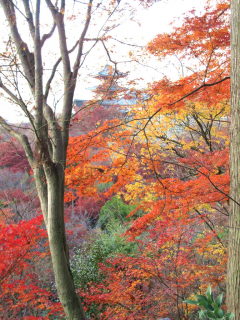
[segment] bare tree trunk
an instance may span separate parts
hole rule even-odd
[[[240,205],[239,207],[240,199],[240,0],[231,0],[231,115],[230,162],[230,195],[236,202],[230,200],[230,211],[229,232],[228,255],[227,284],[227,308],[228,312],[234,312],[236,320],[240,320]]]
[[[68,249],[65,235],[64,214],[64,171],[60,163],[57,165],[51,165],[51,167],[46,167],[45,169],[47,181],[48,193],[48,235],[51,254],[55,279],[58,295],[67,317],[67,319],[76,320],[83,320],[87,319],[79,298],[76,293],[70,268],[69,261]]]

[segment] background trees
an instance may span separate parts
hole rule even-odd
[[[102,315],[103,319],[123,317],[130,319],[155,319],[166,316],[175,319],[191,319],[193,312],[183,301],[191,296],[193,292],[202,293],[211,281],[217,291],[225,290],[226,254],[228,229],[229,179],[228,149],[229,143],[229,53],[228,2],[222,2],[215,7],[208,7],[205,15],[197,16],[193,11],[190,18],[186,18],[181,28],[176,28],[172,34],[159,36],[149,45],[149,50],[161,58],[176,51],[183,66],[187,64],[187,57],[195,64],[179,81],[174,82],[166,78],[154,84],[148,91],[148,99],[132,108],[132,119],[125,125],[116,121],[108,124],[112,134],[108,136],[107,145],[99,133],[105,132],[107,124],[98,130],[97,143],[102,159],[106,156],[111,158],[111,162],[97,168],[88,163],[87,170],[93,170],[96,181],[103,183],[112,182],[112,186],[103,194],[108,195],[118,193],[124,200],[137,207],[130,213],[133,220],[126,233],[128,239],[138,244],[138,252],[133,257],[126,254],[117,257],[111,256],[100,268],[104,276],[104,285],[95,284],[90,295],[85,291],[86,301],[100,304],[105,310]],[[89,142],[93,145],[96,131],[89,134]],[[73,172],[77,173],[77,167],[73,167]],[[91,192],[99,193],[92,187]],[[114,129],[117,124],[119,129]],[[138,217],[133,215],[138,212]]]
[[[35,48],[35,65],[31,64],[30,46],[21,48],[15,24],[10,23],[22,65],[16,59],[13,66],[24,72],[36,101],[32,114],[16,88],[11,93],[2,79],[1,88],[15,100],[28,115],[33,126],[33,134],[25,135],[23,131],[14,130],[2,119],[2,126],[12,135],[23,143],[33,171],[47,229],[59,296],[68,318],[85,318],[73,285],[72,277],[69,271],[69,255],[65,237],[69,240],[70,254],[75,256],[72,263],[74,279],[88,315],[97,319],[157,319],[165,316],[174,319],[192,319],[196,311],[185,304],[184,299],[191,299],[192,294],[204,292],[210,281],[216,291],[225,291],[229,205],[229,66],[229,1],[221,1],[214,6],[208,5],[204,14],[200,15],[193,11],[184,19],[182,26],[174,29],[171,34],[158,35],[145,49],[162,61],[166,56],[177,55],[182,72],[179,80],[175,81],[164,77],[141,92],[133,88],[130,92],[118,92],[127,100],[133,96],[141,98],[120,116],[118,110],[99,108],[99,104],[106,98],[111,99],[110,89],[111,80],[102,85],[101,97],[87,103],[79,110],[72,127],[72,133],[68,130],[77,75],[83,59],[83,45],[91,40],[84,35],[90,23],[93,4],[89,2],[83,31],[76,45],[78,51],[76,60],[72,69],[66,43],[63,19],[66,14],[64,3],[57,9],[47,0],[54,22],[53,30],[59,30],[61,58],[56,63],[43,91],[41,67],[41,53],[38,49],[50,35],[39,38],[37,6],[34,36]],[[59,117],[47,103],[51,81],[60,63],[63,64],[63,112]],[[7,17],[16,15],[12,1],[2,1]],[[66,274],[69,278],[68,288],[62,289]],[[108,40],[104,37],[92,38],[95,42]],[[36,69],[35,77],[27,66]],[[29,15],[30,31],[33,26]],[[87,274],[88,269],[93,270],[91,275]],[[116,71],[116,62],[111,69]],[[65,225],[63,215],[65,205]],[[69,229],[65,236],[65,226]]]

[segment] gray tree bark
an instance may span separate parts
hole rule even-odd
[[[230,200],[230,211],[229,232],[228,255],[227,282],[227,308],[228,312],[234,312],[236,320],[240,320],[240,205],[239,207],[240,199],[240,0],[231,0],[231,122],[230,135],[231,133],[230,142],[230,195],[236,202]]]

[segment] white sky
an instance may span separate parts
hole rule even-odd
[[[181,26],[181,18],[183,14],[184,13],[195,8],[199,11],[203,10],[206,0],[163,0],[155,4],[149,10],[139,10],[137,17],[141,25],[141,26],[131,21],[126,22],[116,29],[112,35],[119,40],[132,44],[145,45],[158,34],[165,32],[169,32],[172,27],[168,25],[176,18],[180,18],[175,24],[176,25]],[[91,99],[91,92],[85,88],[96,86],[100,82],[90,77],[89,78],[89,73],[97,73],[108,61],[107,55],[100,45],[91,52],[86,61],[86,65],[82,70],[82,75],[79,80],[75,96],[76,99]],[[130,71],[132,79],[140,77],[145,78],[140,85],[145,86],[148,82],[152,82],[161,78],[161,74],[148,67],[143,67],[130,63],[123,64],[119,64],[119,71]],[[0,97],[1,104],[0,115],[4,117],[9,121],[14,122],[18,122],[22,119],[14,107],[7,105],[3,98]],[[116,61],[126,61],[130,60],[128,52],[136,50],[132,47],[116,43],[116,47],[113,48],[112,59]],[[177,76],[177,72],[175,69],[168,66],[167,70],[163,70],[163,65],[159,64],[155,58],[151,56],[151,60],[145,63],[155,68],[160,72],[164,71],[169,76],[173,78]],[[53,38],[49,48],[55,43]],[[70,32],[74,33],[75,32],[74,28]],[[110,46],[110,42],[106,45]]]
[[[194,8],[202,13],[206,0],[164,0],[155,4],[147,10],[141,9],[137,16],[138,21],[140,21],[141,26],[134,22],[130,21],[117,28],[114,37],[127,43],[144,46],[154,38],[158,34],[171,31],[173,27],[169,25],[176,17],[175,26],[180,26],[182,20],[183,14]],[[125,72],[130,70],[130,78],[134,79],[143,76],[145,84],[142,81],[142,86],[157,80],[162,77],[162,72],[173,78],[178,77],[177,71],[173,66],[172,68],[168,65],[167,70],[163,70],[163,65],[158,62],[152,55],[151,59],[146,62],[146,68],[133,63],[119,64],[119,70]],[[109,61],[102,47],[99,44],[99,51],[95,51],[88,57],[87,64],[90,70],[92,64],[97,72]],[[83,83],[76,92],[76,99],[91,99],[91,93],[89,90],[85,90],[86,87],[91,87],[96,85],[100,82],[92,78],[87,73],[86,85]],[[121,62],[130,60],[128,53],[130,51],[134,52],[135,48],[125,45],[118,45],[117,50],[119,52],[114,52],[112,56],[113,60]],[[148,67],[152,67],[158,70],[158,72]]]

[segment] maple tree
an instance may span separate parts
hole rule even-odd
[[[0,246],[1,250],[0,273],[1,291],[0,298],[1,304],[0,311],[1,315],[4,319],[11,318],[20,318],[27,319],[31,316],[34,319],[43,319],[49,317],[42,317],[43,309],[48,315],[56,313],[61,310],[61,306],[50,299],[53,294],[42,276],[40,280],[38,276],[39,270],[48,277],[49,272],[49,251],[46,245],[47,243],[46,231],[42,228],[43,216],[38,216],[28,221],[21,221],[15,224],[11,221],[7,222],[13,214],[10,209],[1,209],[0,230],[1,228]]]
[[[133,258],[125,256],[107,261],[102,270],[107,278],[103,285],[91,285],[91,295],[88,291],[84,296],[88,301],[107,306],[107,311],[102,315],[103,319],[121,316],[134,319],[145,317],[152,318],[162,316],[176,317],[176,313],[186,318],[188,311],[183,302],[197,287],[201,293],[210,281],[223,288],[225,282],[227,225],[229,181],[228,166],[228,151],[226,147],[228,143],[228,126],[213,126],[210,132],[212,136],[211,140],[214,151],[210,152],[210,147],[204,138],[194,133],[201,128],[196,122],[179,135],[179,139],[172,137],[168,143],[162,145],[162,141],[166,141],[166,137],[157,139],[163,127],[176,128],[176,121],[184,126],[188,113],[184,110],[178,114],[179,119],[174,116],[174,111],[159,123],[156,131],[148,132],[148,149],[145,143],[141,143],[140,154],[136,160],[136,154],[129,152],[129,146],[132,138],[127,133],[124,140],[117,139],[117,135],[124,136],[124,132],[111,134],[112,162],[111,166],[101,166],[103,173],[96,169],[93,164],[88,163],[88,170],[95,170],[94,177],[98,172],[97,181],[108,181],[117,175],[115,182],[105,193],[107,195],[118,192],[128,201],[137,206],[137,210],[141,209],[143,216],[134,221],[127,234],[132,239],[144,235],[139,244],[140,256]],[[208,119],[214,118],[217,124],[229,112],[226,105],[225,113],[212,109],[205,109],[199,104],[199,109],[193,108],[197,113],[202,125],[209,127]],[[87,190],[95,193],[99,197],[94,185]],[[117,150],[121,150],[122,156],[116,156]],[[78,188],[79,193],[88,191]],[[132,284],[129,292],[122,288],[128,288]],[[74,166],[75,174],[80,171]],[[137,136],[142,141],[145,136]],[[191,134],[196,138],[190,141]],[[149,159],[149,150],[151,150],[151,158]],[[78,148],[74,140],[74,147]],[[148,237],[145,232],[151,233]],[[105,153],[110,153],[108,148]]]
[[[228,122],[220,122],[228,115],[229,107],[225,102],[222,112],[213,108],[205,108],[200,104],[191,106],[175,115],[175,111],[167,112],[166,118],[161,118],[161,123],[153,121],[151,130],[147,131],[148,137],[148,149],[143,135],[138,135],[137,148],[129,152],[133,131],[114,131],[107,140],[95,131],[87,136],[70,139],[69,152],[69,163],[66,180],[78,194],[89,194],[97,198],[108,197],[117,192],[121,194],[125,200],[137,206],[143,216],[139,218],[133,217],[135,221],[127,233],[133,239],[147,232],[152,234],[141,243],[139,258],[119,257],[113,260],[108,260],[102,271],[108,279],[102,285],[91,284],[91,294],[84,292],[83,297],[90,303],[99,303],[108,309],[102,316],[107,318],[123,316],[141,319],[143,310],[146,317],[150,318],[154,315],[175,317],[177,311],[183,317],[187,317],[186,312],[188,312],[183,302],[197,287],[200,292],[207,286],[209,280],[223,288],[225,282],[227,225],[229,181],[228,166]],[[168,142],[166,136],[161,137],[161,132],[179,127],[184,128],[190,109],[198,115],[197,121],[184,131],[181,129],[177,137],[171,137]],[[211,126],[212,118],[217,124],[211,128],[211,148],[203,132],[201,137],[201,125],[207,129]],[[113,183],[100,193],[95,183]],[[129,282],[133,283],[131,293],[122,294],[125,288],[129,286]],[[159,272],[163,276],[162,281],[166,280],[166,284],[159,288]],[[106,164],[96,164],[96,160],[103,160],[107,158],[112,160]],[[89,154],[82,143],[88,139]],[[92,146],[98,147],[98,153],[91,154]],[[177,292],[181,293],[178,299],[174,298]],[[174,271],[169,276],[169,270],[175,267]],[[149,305],[159,305],[151,310]],[[171,304],[168,296],[172,296]],[[147,269],[145,273],[139,271]],[[142,294],[142,287],[146,290]],[[151,158],[148,157],[151,149]],[[144,309],[139,309],[140,304]],[[111,143],[111,149],[107,146]],[[154,245],[150,244],[154,239]],[[171,287],[171,293],[167,286]],[[185,274],[180,278],[181,273]]]
[[[81,138],[73,141],[69,148],[74,156],[74,148],[84,151],[85,159],[78,157],[82,168],[72,166],[68,168],[85,180],[92,172],[93,182],[87,181],[88,188],[82,189],[71,179],[72,186],[80,193],[91,193],[98,197],[96,182],[106,183],[113,182],[112,186],[105,192],[106,197],[118,193],[127,201],[137,206],[135,211],[141,209],[144,216],[135,219],[126,234],[132,240],[137,239],[141,248],[139,257],[119,256],[108,260],[101,268],[106,278],[103,284],[91,286],[91,293],[85,292],[88,301],[98,302],[106,308],[102,315],[103,319],[123,318],[131,319],[156,318],[164,316],[185,319],[191,316],[190,309],[182,302],[194,292],[205,290],[209,281],[222,289],[225,283],[227,235],[229,180],[228,148],[229,144],[229,25],[229,3],[225,1],[217,4],[215,8],[208,5],[206,13],[200,17],[193,11],[185,20],[182,27],[177,28],[169,35],[160,35],[148,45],[149,50],[160,58],[177,53],[181,62],[186,63],[187,58],[194,60],[195,66],[186,76],[174,82],[166,78],[156,83],[147,91],[153,94],[148,102],[133,108],[136,118],[128,122],[126,127],[118,121],[107,123],[96,131],[88,133],[88,147],[95,145],[99,148],[92,158],[86,146],[82,146]],[[94,167],[94,161],[106,158],[111,159],[110,163]],[[100,134],[115,127],[119,127],[109,135],[107,143]]]

